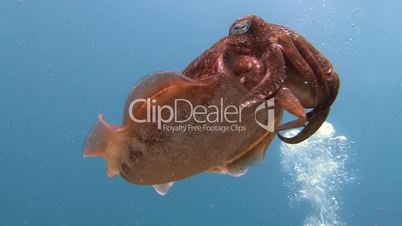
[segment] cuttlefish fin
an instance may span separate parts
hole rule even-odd
[[[208,170],[208,172],[215,173],[226,174],[231,176],[238,177],[242,176],[246,174],[250,166],[255,164],[263,159],[267,148],[274,136],[272,134],[264,136],[250,147],[250,150],[246,150],[246,153],[233,161],[229,163],[224,166],[220,166],[214,167]]]
[[[83,157],[103,157],[107,162],[107,174],[111,177],[119,175],[119,159],[118,157],[120,153],[116,151],[116,143],[112,142],[115,138],[116,132],[118,132],[120,128],[119,126],[110,125],[105,119],[103,115],[99,115],[98,119],[87,136],[84,146]],[[107,154],[108,148],[109,150]]]
[[[104,154],[108,146],[111,137],[117,127],[113,126],[106,122],[106,121],[102,114],[100,115],[99,115],[98,119],[95,123],[90,132],[87,136],[84,145],[83,157],[95,157],[104,156]]]
[[[164,196],[168,194],[172,187],[174,183],[175,182],[169,182],[169,183],[154,185],[153,186],[153,187],[158,194]]]

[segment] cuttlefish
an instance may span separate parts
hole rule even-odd
[[[180,73],[166,71],[153,74],[146,77],[137,84],[126,98],[123,125],[110,125],[101,114],[85,141],[84,156],[100,156],[107,160],[107,172],[109,176],[120,175],[129,182],[142,185],[152,185],[159,194],[167,194],[174,182],[204,172],[209,172],[240,176],[244,174],[252,163],[262,159],[268,146],[279,131],[301,127],[301,132],[293,137],[278,136],[283,141],[289,143],[299,143],[311,136],[324,122],[337,95],[339,84],[338,76],[329,60],[299,34],[292,30],[283,26],[268,23],[257,16],[248,16],[237,19],[231,26],[227,36],[218,41],[197,58]],[[296,120],[280,124],[283,109],[296,116]],[[313,109],[306,113],[305,109]]]

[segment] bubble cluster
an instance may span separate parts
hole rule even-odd
[[[352,182],[354,179],[351,174],[351,170],[347,169],[346,164],[349,160],[351,143],[345,136],[336,136],[334,127],[326,121],[319,130],[314,135],[304,142],[295,145],[282,143],[281,148],[281,164],[284,171],[290,176],[285,182],[294,193],[290,197],[293,204],[299,201],[305,200],[309,202],[313,209],[309,216],[306,217],[304,225],[309,226],[318,225],[322,226],[327,225],[346,225],[341,220],[337,214],[340,207],[340,201],[338,196],[344,184]],[[285,136],[293,136],[299,132],[294,130],[285,134]]]

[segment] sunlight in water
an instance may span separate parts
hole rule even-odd
[[[283,170],[290,175],[290,180],[285,183],[295,192],[289,197],[294,205],[296,201],[308,200],[314,210],[305,218],[304,225],[309,226],[313,226],[346,225],[341,220],[337,214],[340,205],[340,201],[338,195],[342,188],[342,185],[352,181],[351,172],[346,167],[346,163],[349,159],[350,146],[351,142],[344,136],[336,136],[334,126],[326,121],[319,130],[314,135],[304,142],[295,145],[282,143],[281,148],[281,163]],[[285,133],[285,136],[289,137],[296,134],[298,131],[295,130]]]

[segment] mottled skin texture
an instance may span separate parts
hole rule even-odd
[[[236,76],[250,92],[242,98],[242,106],[250,106],[267,99],[274,97],[281,107],[297,117],[297,120],[285,123],[278,127],[278,131],[299,127],[303,127],[302,131],[294,137],[288,138],[279,135],[281,140],[288,143],[298,143],[308,138],[320,127],[327,117],[331,106],[337,95],[339,84],[339,79],[330,61],[299,34],[283,26],[268,23],[259,17],[254,15],[241,18],[235,21],[231,27],[228,36],[218,41],[184,69],[183,74],[191,78],[198,79],[219,75]],[[314,108],[309,112],[305,114],[305,108]]]

